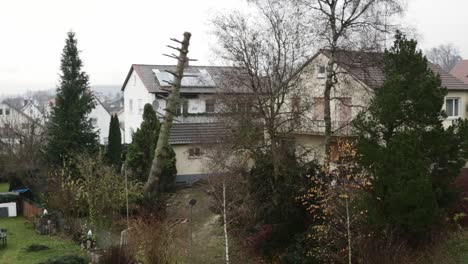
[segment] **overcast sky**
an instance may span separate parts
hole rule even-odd
[[[168,51],[165,45],[170,44],[169,37],[180,37],[185,30],[193,33],[189,57],[199,59],[198,64],[216,64],[216,59],[211,55],[210,48],[214,41],[209,32],[210,28],[209,20],[217,12],[221,12],[241,6],[245,0],[134,0],[130,1],[112,0],[18,0],[11,1],[0,0],[0,95],[24,92],[28,90],[41,90],[55,87],[58,79],[60,57],[67,31],[72,30],[76,33],[85,71],[89,74],[92,85],[121,85],[132,63],[161,64],[174,63],[160,54]],[[409,0],[405,23],[417,29],[421,47],[424,49],[450,41],[460,48],[463,57],[468,58],[468,35],[466,31],[468,24],[465,15],[468,8],[468,1],[464,0],[437,0]]]

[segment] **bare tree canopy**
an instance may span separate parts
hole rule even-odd
[[[364,0],[360,1],[348,0],[292,0],[298,3],[309,15],[311,23],[309,27],[321,42],[320,45],[330,53],[329,60],[326,67],[326,81],[324,89],[324,97],[325,145],[325,161],[328,165],[330,157],[332,131],[331,108],[331,94],[335,86],[339,81],[337,77],[337,59],[336,53],[340,50],[381,50],[386,44],[386,38],[388,31],[394,27],[391,25],[390,20],[395,14],[402,12],[402,3],[398,0]]]
[[[459,61],[462,60],[459,49],[451,43],[446,44],[442,44],[436,47],[434,47],[426,51],[426,55],[429,60],[433,63],[437,64],[442,67],[445,71],[450,72]]]
[[[248,2],[253,6],[250,13],[235,12],[225,15],[221,15],[214,19],[214,34],[218,39],[220,48],[218,52],[221,58],[240,69],[225,77],[238,92],[242,91],[244,95],[219,97],[220,104],[224,106],[222,111],[226,113],[224,121],[229,123],[229,127],[236,131],[234,137],[231,141],[235,148],[244,148],[252,153],[259,152],[268,153],[273,161],[274,171],[271,183],[272,189],[276,188],[275,184],[280,176],[282,151],[281,145],[286,133],[291,131],[290,122],[300,113],[291,110],[289,104],[291,97],[301,98],[301,105],[307,105],[306,101],[308,97],[304,93],[298,78],[307,62],[314,52],[313,41],[313,35],[307,26],[305,14],[300,10],[300,6],[295,1],[257,0]],[[266,140],[261,140],[264,135]]]

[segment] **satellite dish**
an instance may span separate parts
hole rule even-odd
[[[157,99],[155,99],[152,103],[152,107],[155,112],[157,112],[157,111],[159,107],[159,103]]]

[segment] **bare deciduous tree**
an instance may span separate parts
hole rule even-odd
[[[40,124],[44,121],[31,118],[19,112],[19,110],[10,109],[8,116],[4,115],[0,122],[0,159],[3,175],[8,175],[10,180],[17,181],[17,184],[22,184],[33,190],[40,182],[40,172],[43,167],[41,150],[45,141],[46,136],[44,127]]]
[[[255,160],[255,155],[261,153],[270,155],[273,166],[273,174],[268,183],[273,193],[279,186],[281,171],[284,167],[282,160],[284,154],[283,143],[293,130],[292,122],[310,107],[310,100],[300,82],[300,77],[308,59],[314,51],[312,45],[313,41],[312,36],[304,23],[305,19],[298,5],[291,1],[265,0],[249,1],[254,6],[249,14],[237,12],[217,17],[214,21],[215,33],[221,47],[218,51],[221,57],[238,69],[226,74],[223,93],[219,95],[218,100],[222,106],[222,121],[231,129],[230,142],[234,150],[242,149],[249,153]],[[297,98],[295,106],[291,106],[292,98]],[[278,197],[272,197],[273,203],[277,202]]]
[[[449,73],[457,63],[462,60],[459,49],[451,43],[446,44],[442,44],[436,47],[434,47],[426,51],[426,55],[429,60],[433,63],[438,64],[443,69]]]

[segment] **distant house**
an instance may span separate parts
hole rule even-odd
[[[20,127],[26,129],[27,124],[34,121],[31,117],[26,114],[19,108],[15,106],[6,100],[4,100],[4,101],[0,103],[0,127]]]
[[[210,171],[204,164],[203,151],[200,147],[198,138],[202,135],[205,139],[209,139],[208,135],[219,128],[215,114],[219,109],[215,99],[215,94],[223,89],[220,84],[223,80],[224,74],[232,70],[232,67],[199,66],[187,66],[184,74],[188,76],[183,78],[180,92],[182,100],[180,105],[176,112],[176,117],[169,136],[169,142],[173,147],[176,154],[178,175],[176,180],[184,182],[189,182],[204,176]],[[139,128],[142,121],[143,108],[145,104],[151,104],[161,119],[164,114],[166,103],[165,98],[169,95],[170,87],[169,83],[172,79],[172,75],[165,71],[174,71],[176,66],[160,65],[152,65],[132,64],[121,89],[124,95],[124,111],[119,114],[119,120],[124,123],[125,137],[125,143],[131,143],[133,133]]]
[[[17,141],[21,134],[33,132],[35,133],[40,131],[43,128],[41,123],[27,115],[20,109],[16,106],[6,100],[0,103],[0,139],[3,143],[7,141],[14,144],[18,143]],[[31,130],[33,124],[38,130]]]
[[[21,109],[22,112],[27,115],[33,119],[38,121],[42,124],[46,124],[45,123],[47,119],[47,116],[45,112],[40,110],[38,104],[35,100],[25,99],[24,101],[24,105]]]
[[[106,109],[99,99],[95,98],[95,106],[89,115],[90,121],[94,128],[98,132],[99,140],[100,144],[107,145],[108,141],[109,129],[111,116],[110,112]],[[49,100],[49,106],[46,112],[50,115],[53,105],[55,105],[55,99],[51,99],[53,100]],[[122,142],[123,144],[123,137],[124,133],[121,127]]]

